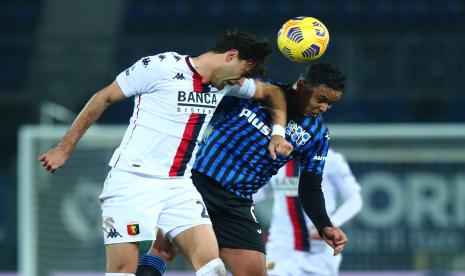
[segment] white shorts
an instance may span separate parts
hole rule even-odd
[[[205,224],[211,224],[209,217],[201,196],[196,189],[190,178],[182,179],[164,179],[154,178],[148,175],[121,170],[113,168],[108,174],[100,198],[102,212],[104,243],[109,244],[144,241],[145,240],[155,240],[157,226],[171,240],[181,232],[195,226]]]
[[[342,258],[341,255],[333,256],[333,249],[323,241],[312,241],[310,247],[311,248],[310,252],[293,250],[290,253],[289,250],[280,249],[279,246],[267,246],[267,263],[268,275],[273,276],[303,276],[318,275],[337,276]]]

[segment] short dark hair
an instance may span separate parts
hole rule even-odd
[[[317,86],[322,84],[326,86],[335,90],[342,91],[345,86],[344,80],[345,82],[346,77],[340,70],[333,66],[328,63],[319,63],[309,66],[307,66],[302,74],[302,78],[311,86]]]
[[[217,53],[224,53],[235,48],[239,53],[239,59],[244,60],[253,65],[252,66],[247,75],[249,77],[262,76],[265,71],[263,67],[263,63],[266,57],[272,53],[272,45],[267,41],[263,39],[259,40],[256,36],[245,32],[235,31],[228,31],[211,47],[210,51]]]

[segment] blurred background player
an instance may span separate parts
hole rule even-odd
[[[282,190],[291,185],[297,188],[299,167],[298,160],[291,160],[270,181],[274,191],[274,199],[273,212],[267,246],[267,266],[269,275],[283,276],[324,275],[337,276],[342,258],[341,254],[334,256],[333,251],[328,245],[324,243],[308,217],[304,214],[299,198],[295,196],[289,195],[289,191]],[[341,154],[330,149],[326,158],[325,170],[323,174],[322,189],[325,197],[326,209],[333,225],[339,227],[355,216],[362,209],[362,198],[360,192],[361,188],[354,177],[346,160]],[[337,200],[339,196],[342,200],[338,207]]]
[[[198,142],[222,96],[227,94],[247,98],[266,99],[274,109],[274,121],[285,125],[285,100],[279,89],[267,84],[257,84],[251,79],[243,81],[245,75],[253,76],[262,71],[261,66],[266,56],[271,52],[269,42],[257,40],[254,36],[239,32],[227,32],[208,52],[193,58],[173,52],[168,52],[143,58],[117,76],[116,81],[98,92],[90,99],[59,144],[38,158],[46,170],[53,172],[64,165],[81,137],[111,103],[135,95],[134,112],[120,147],[116,149],[109,163],[112,168],[107,177],[100,199],[102,209],[103,231],[107,257],[106,275],[132,275],[136,272],[138,256],[138,242],[155,239],[156,226],[182,250],[196,271],[196,275],[221,275],[225,273],[224,265],[218,257],[218,247],[202,198],[191,183],[190,173]],[[288,144],[282,136],[274,135],[271,149],[280,151],[280,144]]]
[[[321,189],[321,177],[329,144],[328,130],[323,121],[322,114],[341,98],[345,77],[338,69],[326,63],[307,66],[295,85],[283,85],[286,95],[288,107],[288,123],[285,130],[286,138],[292,145],[294,149],[289,156],[280,155],[274,160],[267,151],[271,130],[271,113],[265,102],[245,99],[232,99],[228,106],[224,106],[225,113],[215,115],[215,119],[212,123],[212,132],[199,148],[192,172],[193,183],[202,196],[211,219],[220,249],[220,256],[234,275],[245,276],[266,275],[265,256],[265,247],[261,227],[255,216],[252,195],[268,182],[288,160],[296,159],[300,160],[301,176],[298,187],[300,200],[305,211],[311,218],[320,234],[333,249],[335,255],[340,252],[347,241],[345,234],[331,223],[326,213],[324,199]],[[163,247],[156,240],[152,253],[160,256]],[[137,274],[146,276],[155,274]]]

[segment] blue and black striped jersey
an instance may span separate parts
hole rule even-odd
[[[271,136],[272,117],[269,111],[263,102],[247,99],[223,99],[229,102],[226,112],[214,115],[212,123],[213,131],[200,145],[193,169],[216,180],[227,189],[242,197],[250,198],[259,188],[268,183],[271,177],[277,173],[279,169],[292,159],[298,159],[300,164],[299,170],[322,175],[325,160],[329,146],[329,140],[328,127],[324,124],[322,116],[310,117],[294,114],[288,114],[288,123],[286,127],[286,140],[293,144],[294,150],[291,155],[286,157],[280,156],[274,161],[268,150],[268,146]]]

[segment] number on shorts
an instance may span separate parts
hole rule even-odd
[[[206,208],[203,202],[199,200],[197,201],[196,202],[196,203],[201,205],[202,207],[201,217],[204,218],[209,218],[209,216],[207,212]]]

